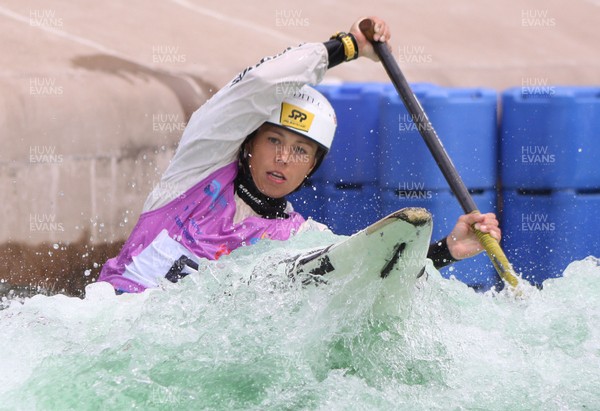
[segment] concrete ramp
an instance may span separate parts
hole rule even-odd
[[[145,0],[98,2],[7,0],[0,6],[0,135],[0,185],[4,194],[0,209],[0,279],[12,284],[41,284],[56,291],[77,292],[96,276],[107,255],[113,255],[135,224],[144,200],[166,167],[190,114],[244,67],[299,42],[324,41],[335,31],[346,30],[359,16],[374,15],[384,17],[392,27],[394,52],[410,82],[431,82],[449,86],[487,86],[501,90],[510,86],[536,84],[600,84],[600,29],[600,0],[515,0],[401,1],[383,0],[372,5],[334,1],[265,1],[261,2],[231,1],[209,3],[199,0]],[[326,81],[387,81],[381,65],[370,61],[358,61],[330,70]]]

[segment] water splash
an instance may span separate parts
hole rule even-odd
[[[137,295],[116,296],[106,283],[88,286],[86,299],[40,295],[14,303],[0,312],[0,408],[7,409],[174,409],[428,409],[499,409],[592,409],[600,403],[600,260],[593,258],[571,263],[562,277],[546,281],[543,290],[531,290],[525,299],[516,300],[502,293],[477,293],[459,282],[444,279],[430,266],[428,278],[420,281],[409,310],[400,318],[375,322],[368,308],[378,289],[361,293],[360,301],[347,301],[347,310],[331,309],[328,304],[335,296],[332,287],[305,288],[288,278],[280,261],[303,250],[330,243],[338,237],[325,233],[306,233],[284,243],[266,241],[237,251],[216,262],[202,262],[199,275],[189,276],[178,284],[164,283],[162,288]]]

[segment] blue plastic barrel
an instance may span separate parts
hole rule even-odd
[[[382,97],[384,89],[392,87],[386,83],[345,83],[340,85],[326,85],[317,87],[331,103],[336,113],[338,123],[332,147],[320,169],[314,175],[315,179],[333,183],[375,184],[377,178],[378,148],[379,101]]]
[[[600,188],[600,145],[598,141],[600,134],[600,87],[563,87],[551,86],[539,87],[525,86],[506,90],[502,96],[502,115],[500,141],[502,185],[508,189],[591,189]]]
[[[568,264],[576,260],[582,259],[590,255],[600,257],[600,215],[597,211],[600,207],[600,192],[568,190],[557,191],[543,190],[532,191],[520,190],[504,190],[503,195],[503,214],[502,218],[503,236],[503,248],[517,272],[536,285],[541,285],[545,279],[561,276]]]
[[[474,189],[490,189],[496,184],[497,156],[497,93],[493,90],[481,88],[447,88],[429,85],[414,85],[413,90],[467,187]],[[389,91],[383,98],[381,104],[380,137],[380,157],[379,180],[381,186],[394,189],[400,184],[416,184],[432,190],[445,189],[448,185],[405,107],[395,91]]]
[[[323,222],[330,227],[334,233],[344,235],[350,235],[364,228],[382,218],[379,191],[377,186],[373,184],[336,184],[330,183],[325,185],[323,192],[324,196],[324,207],[325,213]]]
[[[324,206],[325,202],[324,191],[324,183],[318,180],[314,180],[311,178],[301,189],[287,196],[288,201],[293,205],[295,211],[301,214],[304,218],[308,219],[309,217],[319,222],[324,222],[325,218],[325,213]]]

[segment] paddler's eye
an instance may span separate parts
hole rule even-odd
[[[300,146],[294,146],[293,149],[293,153],[297,154],[301,154],[302,155],[307,154],[307,152],[304,147]]]

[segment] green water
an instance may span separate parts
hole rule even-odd
[[[47,410],[87,410],[114,409],[167,410],[172,409],[313,410],[600,410],[600,260],[592,258],[571,263],[562,278],[546,281],[543,291],[531,290],[520,300],[504,294],[478,294],[457,281],[445,280],[430,266],[427,279],[421,279],[404,317],[375,321],[369,313],[370,296],[362,293],[361,301],[346,300],[347,310],[332,310],[328,304],[334,297],[332,287],[304,288],[288,279],[278,261],[301,250],[336,240],[332,234],[308,233],[285,243],[266,241],[200,267],[200,273],[175,284],[165,283],[163,288],[138,295],[115,296],[107,284],[91,285],[84,300],[62,296],[39,296],[10,303],[0,314],[0,409]]]

